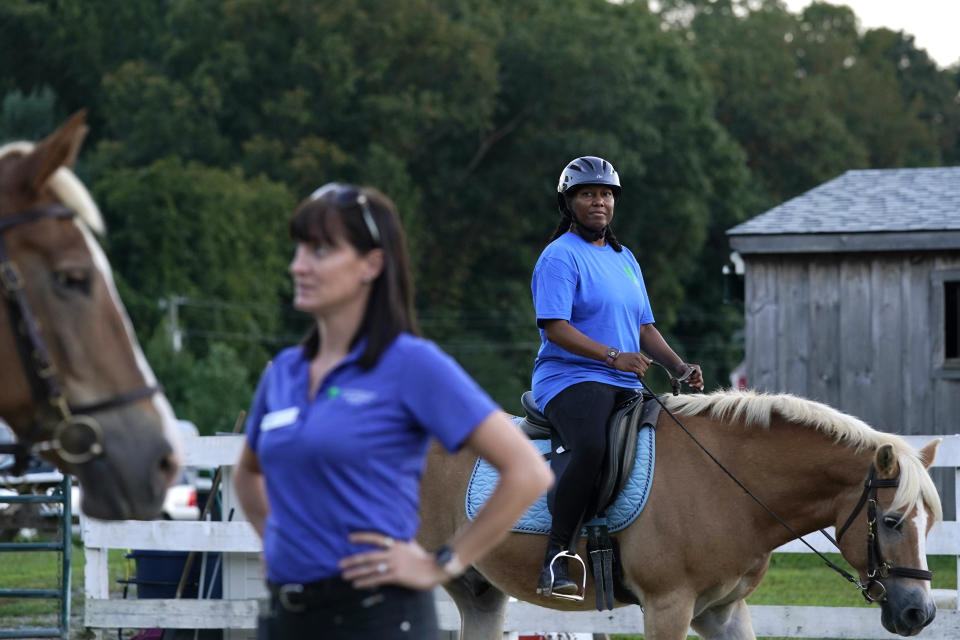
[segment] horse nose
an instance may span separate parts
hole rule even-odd
[[[911,629],[916,633],[928,625],[934,620],[936,613],[936,607],[932,602],[922,607],[910,607],[904,610],[902,615],[902,619],[906,628]]]

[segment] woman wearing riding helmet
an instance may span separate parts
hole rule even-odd
[[[635,394],[652,358],[693,388],[704,389],[700,365],[684,363],[656,329],[641,270],[635,256],[617,240],[610,225],[621,190],[619,177],[612,164],[596,156],[584,156],[571,161],[560,175],[557,200],[562,219],[534,267],[531,288],[542,343],[534,366],[532,389],[537,405],[555,427],[570,459],[556,481],[552,525],[537,593],[567,595],[577,593],[578,585],[569,577],[566,557],[556,555],[570,545],[591,498],[605,453],[607,418],[626,394]]]

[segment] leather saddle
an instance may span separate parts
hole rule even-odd
[[[621,492],[633,469],[636,456],[637,440],[640,427],[646,423],[655,426],[661,408],[659,403],[649,401],[654,397],[645,390],[617,406],[607,422],[607,449],[600,475],[595,499],[596,513],[602,514]],[[537,407],[531,391],[525,391],[520,398],[525,415],[519,426],[531,440],[548,439],[557,440],[557,435],[546,416],[541,413]]]

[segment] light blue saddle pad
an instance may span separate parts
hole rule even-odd
[[[650,425],[643,425],[638,432],[636,457],[634,468],[624,488],[607,510],[605,514],[609,531],[614,532],[626,527],[636,519],[644,507],[649,493],[654,471],[655,431]],[[495,469],[483,459],[478,459],[466,491],[466,516],[472,521],[492,492],[499,478]],[[512,531],[524,533],[549,534],[552,518],[548,509],[546,494],[543,494],[513,526]],[[533,440],[533,444],[542,453],[549,451],[551,446],[550,440]],[[522,418],[515,418],[513,422],[518,423]]]

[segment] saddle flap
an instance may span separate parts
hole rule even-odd
[[[612,414],[608,422],[607,451],[605,457],[605,461],[596,496],[597,511],[602,512],[616,497],[632,470],[636,454],[636,444],[643,403],[639,396],[622,406]]]

